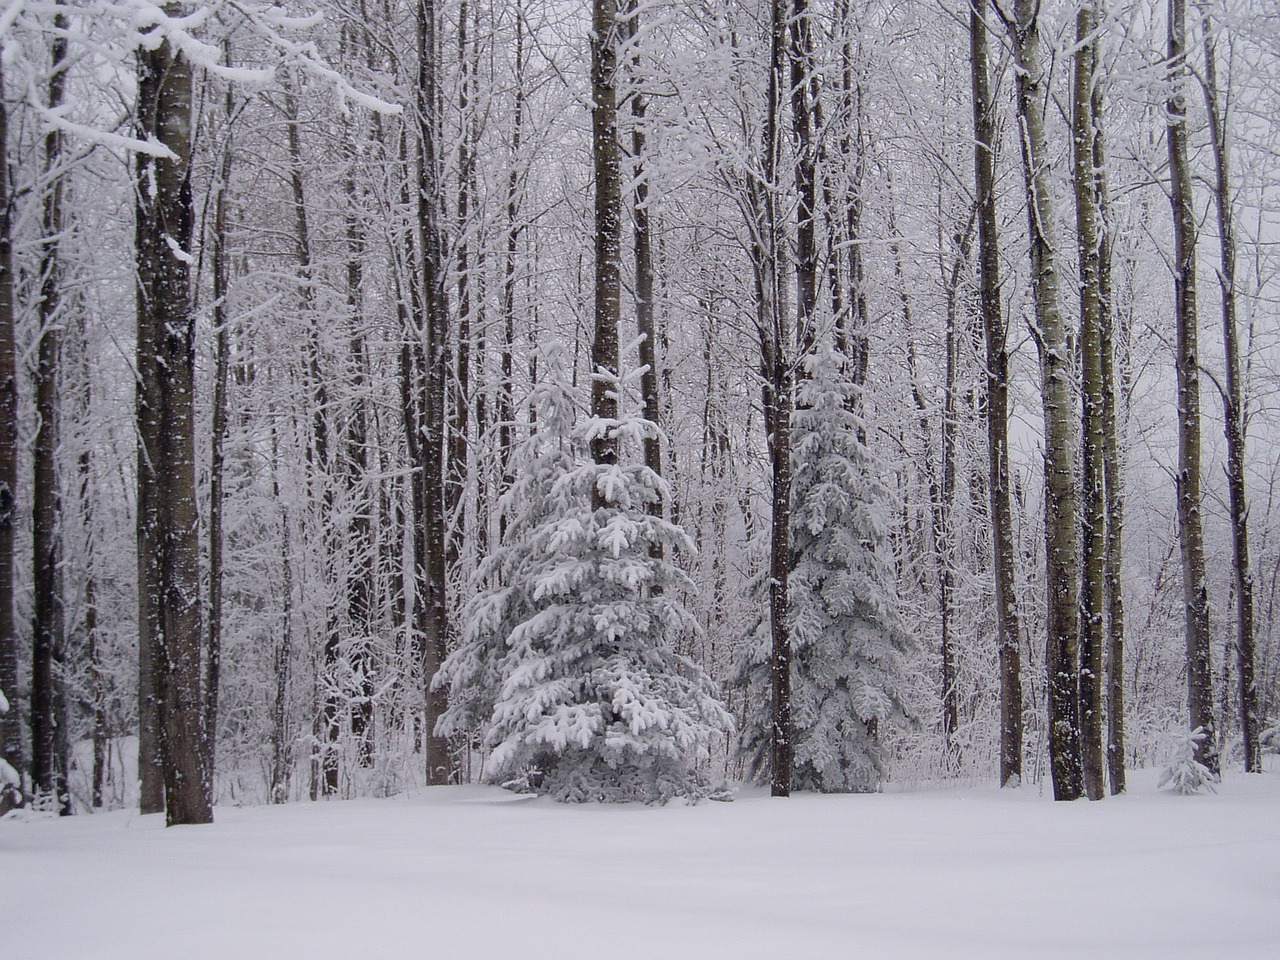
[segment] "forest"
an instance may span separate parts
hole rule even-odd
[[[574,802],[727,799],[743,780],[796,792],[867,793],[924,781],[1038,786],[1062,801],[1124,793],[1127,771],[1158,767],[1171,787],[1189,793],[1280,751],[1280,45],[1280,10],[1256,0],[187,0],[9,0],[0,24],[0,808],[78,814],[132,806],[178,825],[210,822],[214,807],[393,796],[416,786],[486,783]]]

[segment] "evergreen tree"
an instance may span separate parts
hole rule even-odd
[[[861,419],[857,413],[857,390],[837,356],[828,350],[807,360],[808,375],[799,383],[797,410],[792,414],[794,483],[792,497],[789,624],[792,638],[792,713],[794,725],[794,788],[827,792],[874,792],[885,775],[885,757],[880,735],[885,723],[909,724],[915,721],[903,689],[905,658],[916,646],[899,616],[892,572],[886,558],[890,493],[879,477],[879,464],[860,436]],[[739,750],[756,780],[767,780],[771,724],[768,693],[771,680],[768,624],[763,620],[739,662],[736,680],[747,689],[747,712]]]
[[[528,467],[505,497],[510,520],[502,543],[479,569],[486,585],[465,609],[463,642],[446,660],[435,683],[450,686],[450,704],[436,731],[449,737],[480,727],[490,753],[484,769],[488,781],[548,794],[562,801],[664,801],[674,796],[696,797],[706,792],[697,764],[708,757],[711,741],[732,725],[704,671],[673,648],[676,635],[698,630],[695,619],[679,599],[692,583],[666,556],[694,548],[682,529],[647,510],[669,495],[665,482],[644,464],[601,464],[589,457],[589,444],[602,436],[626,449],[636,449],[655,428],[643,418],[590,419],[575,428],[572,395],[554,383],[534,391],[541,428],[527,443]]]

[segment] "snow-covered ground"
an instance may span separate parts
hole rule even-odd
[[[0,956],[13,960],[399,958],[549,958],[697,958],[928,958],[932,960],[1086,958],[1280,958],[1280,772],[1229,776],[1216,795],[1181,797],[1157,792],[1150,772],[1134,774],[1131,795],[1098,803],[1055,804],[1032,789],[1002,793],[994,788],[926,789],[869,796],[798,796],[782,801],[748,789],[734,802],[662,807],[565,806],[480,787],[424,789],[395,799],[217,809],[213,826],[164,829],[161,818],[123,812],[67,819],[0,822]]]

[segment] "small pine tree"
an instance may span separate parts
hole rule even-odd
[[[487,780],[548,794],[561,801],[663,801],[675,796],[697,797],[706,791],[696,764],[708,757],[711,743],[732,725],[705,672],[674,650],[673,637],[699,628],[679,597],[692,583],[666,556],[693,546],[680,528],[645,511],[668,495],[664,481],[644,465],[601,465],[586,454],[593,431],[608,431],[633,450],[654,427],[640,418],[590,422],[575,429],[571,393],[553,383],[536,391],[541,430],[526,443],[527,467],[503,504],[511,519],[504,540],[478,572],[484,585],[465,610],[463,642],[444,664],[435,682],[450,687],[450,706],[436,732],[451,735],[480,728],[491,751],[484,768]],[[667,548],[658,558],[650,548],[657,543]]]
[[[1157,785],[1157,789],[1167,787],[1170,791],[1180,795],[1197,794],[1202,788],[1215,793],[1215,784],[1221,781],[1219,776],[1197,758],[1202,755],[1202,746],[1207,737],[1204,727],[1197,727],[1193,732],[1175,734],[1170,737],[1169,760],[1161,772]]]
[[[904,691],[905,659],[916,644],[903,625],[887,554],[887,514],[891,494],[880,479],[880,465],[860,436],[862,423],[856,411],[857,390],[836,353],[827,350],[809,359],[793,417],[793,467],[789,609],[792,650],[793,788],[831,792],[873,792],[885,776],[885,753],[880,739],[886,723],[914,724]],[[746,712],[739,751],[753,779],[767,778],[771,735],[769,629],[763,621],[739,659],[734,680],[747,691]]]

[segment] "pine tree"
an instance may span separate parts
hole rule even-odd
[[[887,772],[880,734],[885,723],[912,724],[913,716],[902,689],[906,655],[915,647],[897,608],[892,572],[886,560],[890,498],[875,457],[859,437],[861,418],[857,415],[856,388],[837,355],[829,351],[811,357],[798,389],[798,405],[792,418],[794,483],[792,495],[789,624],[792,640],[793,787],[826,792],[866,792],[875,790]],[[763,620],[738,667],[737,680],[748,689],[748,714],[739,746],[750,773],[757,780],[768,776],[771,722],[767,694],[770,685],[768,628]]]
[[[502,544],[480,567],[479,576],[488,584],[465,608],[463,642],[446,660],[435,684],[450,686],[450,705],[437,728],[437,735],[452,736],[480,727],[487,747],[486,780],[548,794],[562,801],[664,801],[675,796],[697,797],[706,791],[697,764],[709,756],[710,743],[732,725],[706,674],[674,649],[675,636],[698,629],[695,618],[679,599],[692,583],[667,557],[693,545],[681,529],[646,509],[668,495],[666,483],[645,465],[601,464],[589,457],[589,443],[602,436],[624,448],[638,447],[654,428],[643,418],[589,419],[575,428],[571,393],[562,386],[544,384],[534,392],[541,428],[527,443],[528,467],[503,500],[510,518]]]

